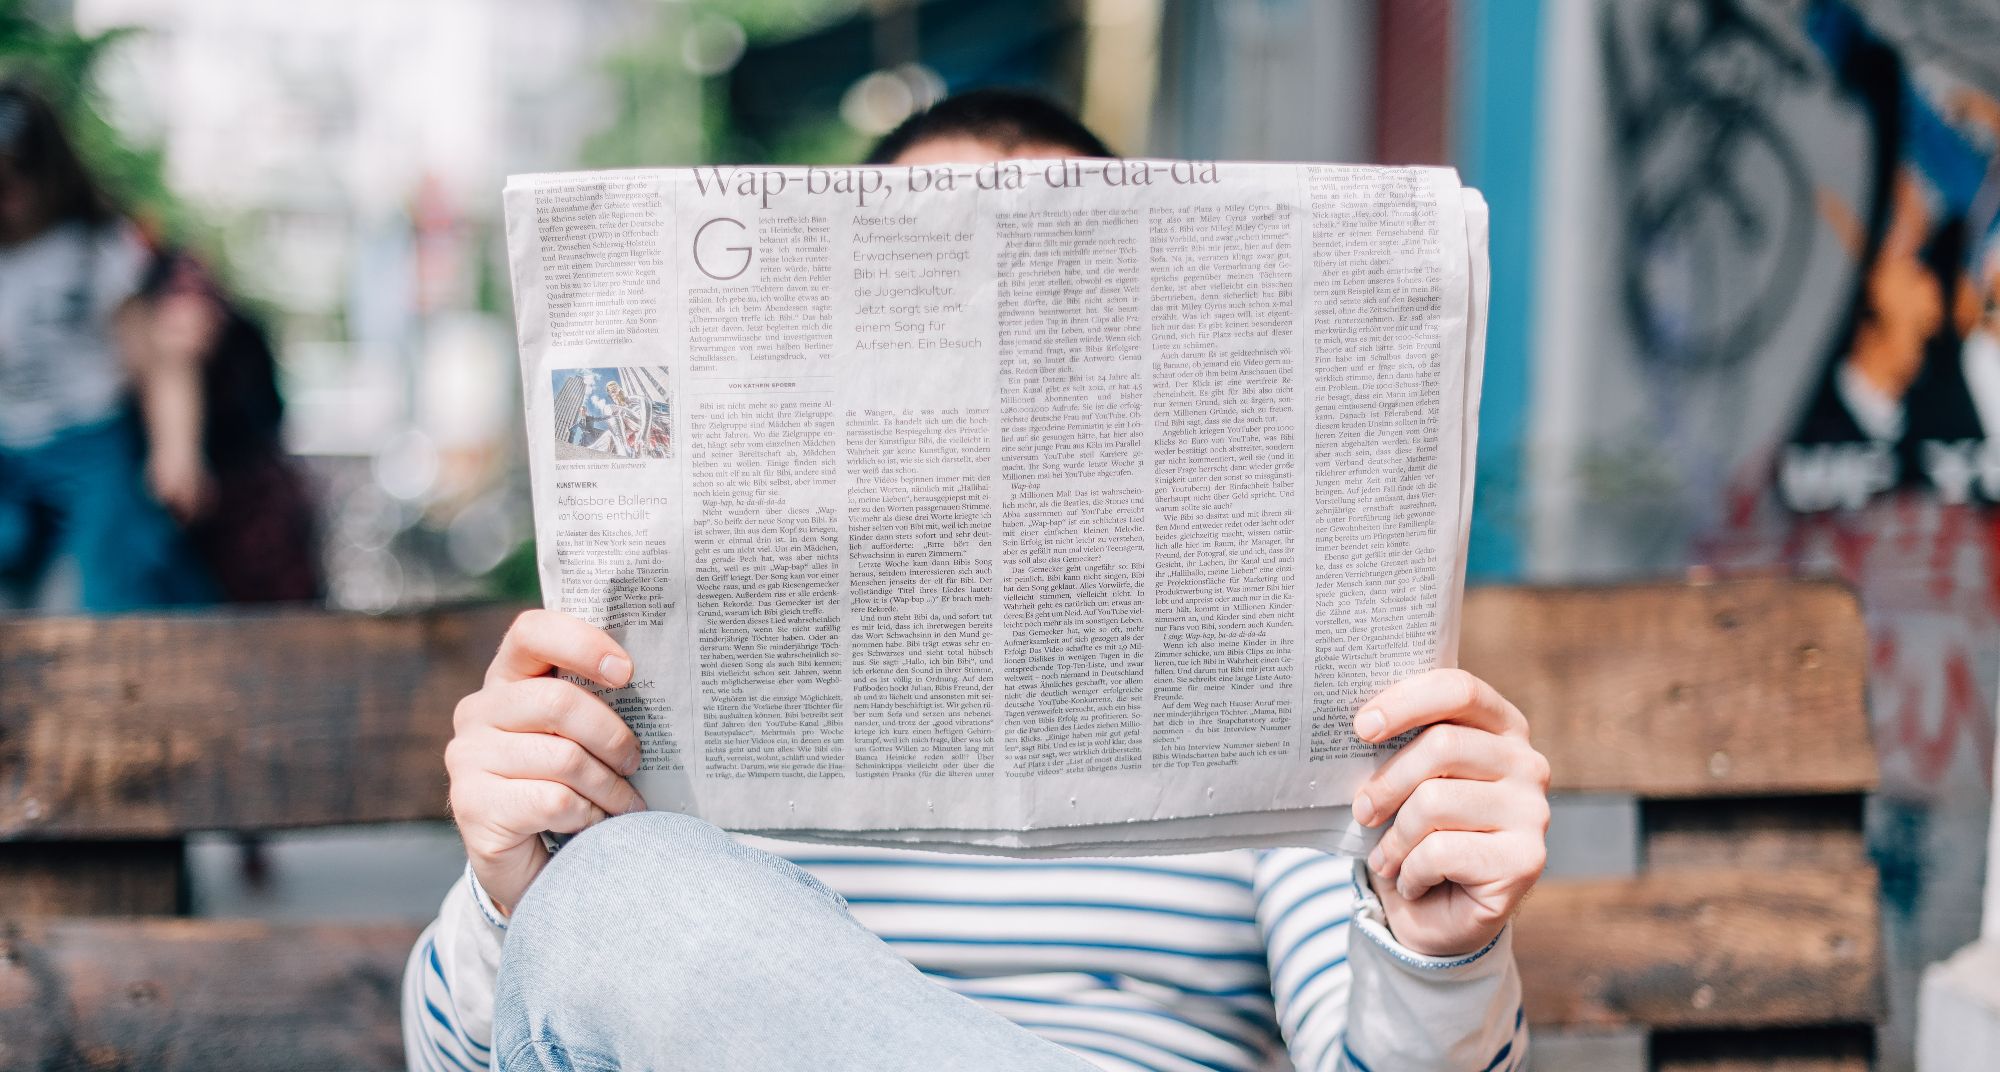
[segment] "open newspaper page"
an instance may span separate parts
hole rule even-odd
[[[1357,706],[1399,676],[1455,661],[1487,287],[1484,204],[1448,170],[1172,161],[1048,160],[965,166],[674,169],[515,177],[505,192],[544,603],[609,629],[636,657],[635,681],[606,695],[646,748],[637,786],[653,805],[780,836],[1023,854],[1193,851],[1237,844],[1356,849],[1346,804],[1382,754],[1350,733]]]

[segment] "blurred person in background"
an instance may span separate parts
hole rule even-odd
[[[269,341],[198,260],[182,251],[155,251],[91,179],[49,102],[21,83],[0,84],[0,581],[17,604],[50,603],[40,589],[53,564],[67,560],[78,573],[77,606],[92,612],[199,603],[315,600],[323,591],[314,537],[314,508],[305,480],[281,447],[283,408]]]
[[[77,605],[98,612],[205,602],[216,590],[176,519],[194,518],[209,503],[214,488],[201,451],[198,359],[212,327],[212,310],[179,300],[148,303],[140,294],[152,254],[136,228],[116,211],[85,169],[49,102],[21,82],[0,83],[0,576],[16,600],[33,605],[54,562],[68,559],[78,573]]]
[[[639,740],[594,690],[624,687],[642,667],[604,631],[560,612],[524,613],[505,636],[480,690],[458,704],[444,766],[469,866],[412,952],[404,979],[404,1039],[413,1070],[625,1068],[1116,1070],[1510,1072],[1527,1063],[1527,1037],[1508,921],[1543,869],[1549,764],[1530,744],[1525,716],[1484,682],[1458,670],[1435,670],[1400,680],[1354,715],[1355,735],[1376,744],[1414,735],[1359,791],[1354,817],[1387,833],[1366,863],[1306,849],[1242,850],[1152,858],[1024,860],[736,838],[690,816],[649,811],[627,778],[641,767]],[[1039,98],[986,90],[947,99],[888,134],[869,161],[888,166],[1111,155],[1075,118]],[[581,834],[552,854],[543,831]]]
[[[217,585],[219,597],[229,603],[317,601],[324,593],[319,560],[315,501],[306,477],[282,445],[284,406],[278,385],[275,357],[263,328],[237,305],[200,261],[184,251],[165,251],[154,258],[140,289],[162,343],[156,349],[195,366],[202,460],[206,470],[205,495],[192,512],[180,515],[196,552]]]

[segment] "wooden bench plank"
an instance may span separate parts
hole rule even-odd
[[[1669,584],[1582,588],[1487,588],[1467,593],[1460,664],[1488,680],[1529,714],[1536,744],[1551,759],[1555,789],[1655,797],[1736,796],[1865,792],[1877,783],[1865,705],[1866,638],[1855,597],[1840,584],[1770,578],[1699,585]]]
[[[0,840],[157,837],[204,829],[259,829],[441,818],[445,815],[445,781],[441,758],[456,701],[477,684],[516,608],[479,606],[384,618],[300,610],[79,619],[0,619]]]
[[[1657,1035],[1652,1045],[1655,1072],[1867,1072],[1874,1067],[1874,1032],[1864,1027],[1748,1032],[1676,1032]]]
[[[453,704],[476,683],[514,608],[468,607],[386,619],[303,611],[86,619],[16,619],[0,626],[0,840],[164,836],[197,829],[258,829],[442,817],[440,759]],[[1651,797],[1861,792],[1875,783],[1863,701],[1864,637],[1851,592],[1831,583],[1756,580],[1700,586],[1665,584],[1596,589],[1484,588],[1468,595],[1463,661],[1528,710],[1560,790],[1631,793]]]
[[[173,915],[187,910],[188,879],[184,842],[178,839],[75,843],[0,843],[0,910],[12,917],[44,915]]]
[[[229,1072],[285,1068],[365,1072],[403,1068],[399,1021],[400,974],[418,929],[410,925],[274,925],[244,921],[150,920],[52,920],[7,924],[0,931],[0,1069],[146,1069],[152,1072]]]
[[[178,1069],[399,1067],[397,998],[401,969],[417,928],[404,925],[281,925],[244,921],[166,920],[32,920],[6,924],[0,941],[0,1067],[80,1066]],[[1546,884],[1525,906],[1516,936],[1530,1019],[1539,1026],[1708,1028],[1668,1047],[1691,1068],[1732,1051],[1720,1027],[1780,1024],[1864,1024],[1878,1016],[1873,874],[1775,873],[1716,871]]]
[[[1726,868],[1749,869],[1819,868],[1838,870],[1870,866],[1863,826],[1863,796],[1857,794],[1837,796],[1690,800],[1653,800],[1642,802],[1640,810],[1645,866],[1652,869]]]
[[[1876,779],[1862,697],[1866,647],[1852,595],[1836,585],[1761,579],[1703,586],[1477,590],[1468,599],[1464,661],[1528,710],[1560,789],[1641,796],[1649,871],[1633,878],[1547,882],[1523,909],[1518,937],[1530,1018],[1540,1026],[1628,1032],[1653,1028],[1654,1067],[1682,1072],[1864,1069],[1880,1012],[1877,883],[1859,852],[1856,800]],[[264,829],[443,817],[442,751],[455,701],[474,686],[515,609],[485,606],[379,619],[298,610],[83,620],[0,619],[0,912],[165,912],[180,909],[179,861],[160,848],[189,829]],[[396,991],[414,927],[286,926],[230,922],[38,919],[0,929],[0,1067],[400,1068]],[[108,847],[120,850],[87,867],[71,866]],[[1805,1032],[1769,1032],[1769,1025],[1815,1025]]]
[[[1589,1027],[1719,1028],[1872,1023],[1881,1015],[1878,884],[1872,868],[1844,870],[1679,870],[1647,873],[1633,878],[1549,881],[1539,886],[1522,908],[1516,933],[1516,951],[1524,979],[1526,1012],[1535,1023]]]

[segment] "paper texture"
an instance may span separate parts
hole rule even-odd
[[[646,764],[634,782],[652,805],[775,836],[1025,855],[1173,852],[1259,844],[1363,850],[1346,805],[1383,753],[1350,732],[1357,706],[1400,676],[1454,662],[1472,482],[1487,285],[1485,204],[1449,170],[1181,161],[1049,160],[952,167],[702,168],[514,177],[505,192],[544,602],[606,628],[635,655],[636,681],[605,696],[641,737]]]

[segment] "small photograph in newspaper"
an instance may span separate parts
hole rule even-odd
[[[667,386],[671,371],[665,366],[640,367],[556,368],[548,372],[554,425],[555,457],[558,463],[615,459],[637,461],[670,459],[674,448],[672,396]]]
[[[603,695],[640,736],[646,760],[634,783],[650,802],[734,829],[802,840],[1028,856],[1141,854],[1292,845],[1361,853],[1371,841],[1347,805],[1387,752],[1352,735],[1356,707],[1398,677],[1456,662],[1487,302],[1486,206],[1450,169],[1194,161],[1070,159],[951,165],[670,169],[516,176],[505,196],[544,602],[607,629],[636,657],[635,681]]]

